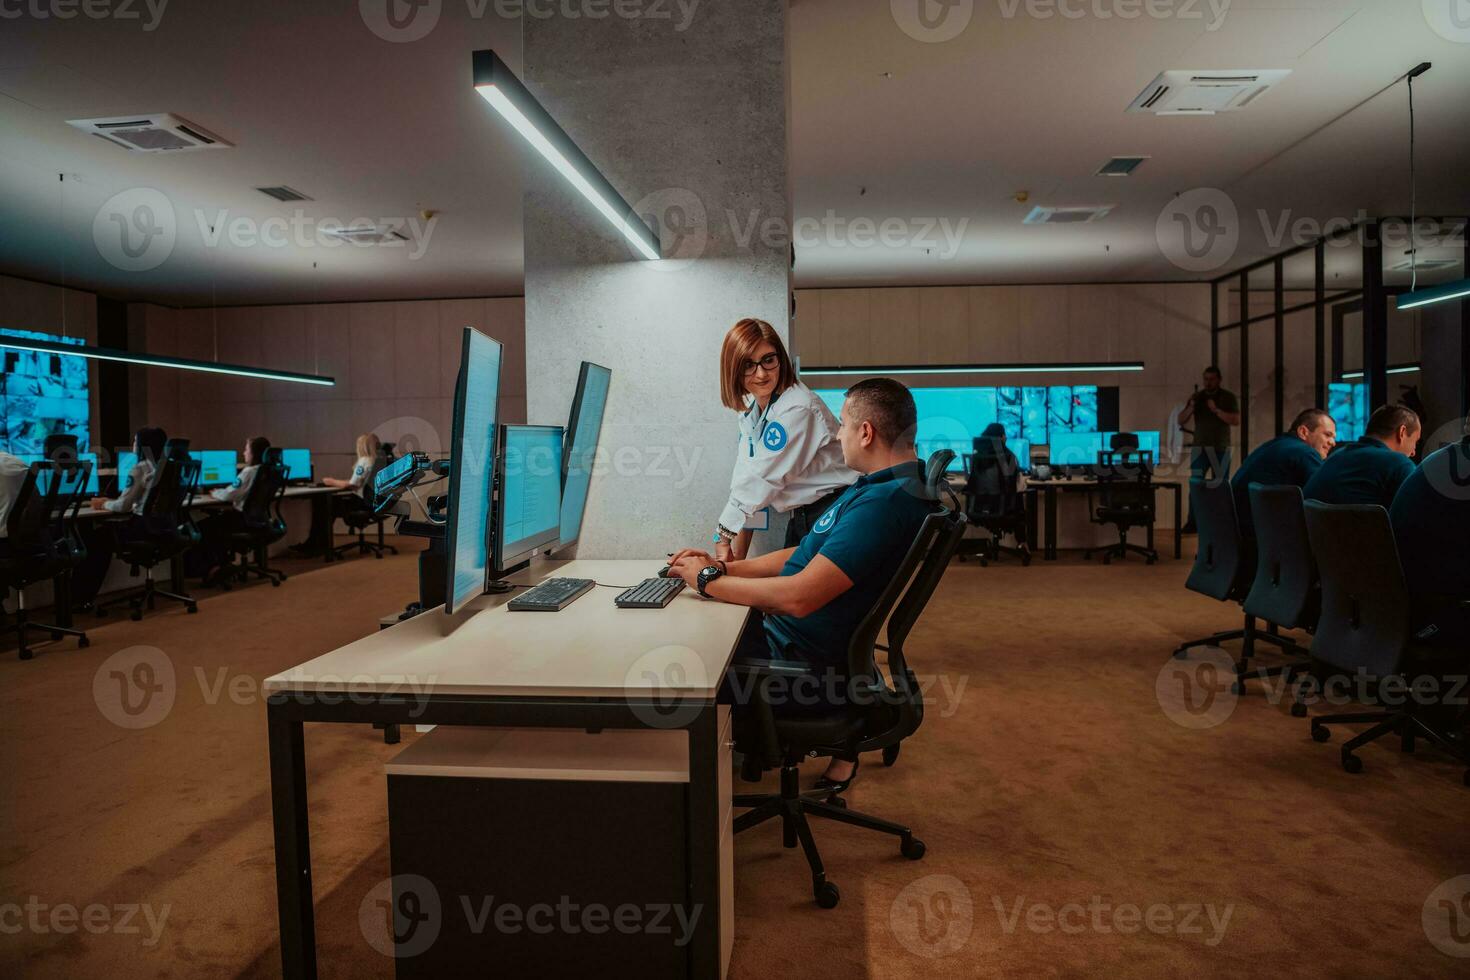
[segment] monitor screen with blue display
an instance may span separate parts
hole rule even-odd
[[[562,478],[558,548],[568,547],[579,539],[606,404],[610,387],[611,371],[606,367],[583,361],[568,423]]]
[[[1336,424],[1336,441],[1340,445],[1359,439],[1365,434],[1368,416],[1367,403],[1367,385],[1363,383],[1334,382],[1328,385],[1328,398],[1327,411]]]
[[[561,509],[561,474],[564,430],[559,426],[506,425],[501,427],[501,485],[495,529],[494,564],[496,572],[505,572],[534,555],[540,547],[558,541]]]
[[[238,453],[231,450],[201,450],[189,452],[190,457],[199,462],[201,467],[199,482],[199,487],[214,487],[229,486],[236,481],[238,473]]]
[[[57,434],[76,436],[78,453],[90,450],[88,374],[87,360],[83,357],[0,347],[0,449],[16,455],[44,454],[46,436]],[[0,328],[0,336],[82,345],[82,338],[61,336],[35,331]]]
[[[456,384],[452,425],[448,521],[445,540],[448,553],[449,581],[445,605],[445,614],[451,614],[485,591],[489,572],[489,546],[488,525],[494,476],[497,412],[502,356],[502,344],[467,325],[462,333],[460,366]]]
[[[1096,432],[1098,427],[1098,387],[1094,385],[1059,385],[1048,387],[1048,429],[1052,432]]]
[[[99,477],[97,470],[97,457],[95,453],[84,452],[78,454],[78,459],[90,463],[91,467],[88,477],[85,492],[92,495],[98,495],[100,486]],[[28,464],[42,461],[46,458],[41,454],[32,454],[28,453],[17,456],[21,461]],[[43,478],[38,484],[38,489],[42,494],[48,491],[49,483],[48,474],[43,474]],[[63,480],[63,489],[68,485]]]
[[[1097,456],[1103,445],[1101,435],[1095,432],[1089,433],[1077,433],[1057,432],[1050,435],[1049,448],[1049,463],[1054,466],[1091,466],[1097,464]]]
[[[963,455],[972,451],[972,440],[997,419],[997,389],[993,387],[916,387],[909,389],[914,398],[917,417],[916,450],[920,458],[926,458],[941,449],[948,448],[957,454],[949,468],[949,472],[963,472]],[[819,389],[814,391],[834,414],[840,417],[846,389]]]
[[[290,481],[309,480],[312,476],[312,466],[310,450],[305,448],[286,448],[281,450],[281,459],[286,468],[286,479]]]

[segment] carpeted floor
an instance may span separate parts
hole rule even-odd
[[[1184,591],[1185,562],[1105,567],[1068,558],[1031,567],[954,565],[915,632],[909,653],[918,671],[936,678],[925,723],[891,770],[869,761],[849,795],[852,806],[911,824],[929,846],[923,862],[906,862],[887,838],[823,823],[815,828],[831,876],[843,889],[839,908],[821,912],[811,902],[805,864],[770,824],[738,838],[734,978],[1074,976],[1465,976],[1470,960],[1452,958],[1429,941],[1422,919],[1437,885],[1470,872],[1470,796],[1458,767],[1427,749],[1408,757],[1386,742],[1365,750],[1366,772],[1348,776],[1336,762],[1343,729],[1325,746],[1310,741],[1306,723],[1256,693],[1193,712],[1178,707],[1184,680],[1210,677],[1167,660],[1179,640],[1235,625],[1232,610]],[[284,563],[295,574],[279,590],[263,585],[203,599],[197,617],[171,609],[136,623],[114,618],[93,629],[90,649],[57,642],[28,664],[0,653],[0,977],[267,977],[279,974],[264,713],[257,690],[261,678],[371,631],[415,592],[414,555],[328,566]],[[362,938],[357,908],[388,868],[383,762],[397,752],[366,727],[307,726],[321,976],[390,978],[393,965]],[[174,668],[173,707],[152,727],[129,729],[113,723],[155,720],[122,714],[102,663],[135,644],[159,648]]]

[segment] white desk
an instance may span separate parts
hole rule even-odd
[[[721,874],[722,807],[729,807],[728,787],[721,787],[722,747],[715,697],[748,614],[746,608],[705,601],[687,590],[661,610],[617,609],[612,600],[620,589],[598,587],[557,613],[513,613],[504,607],[510,595],[481,596],[452,618],[437,608],[266,679],[283,975],[288,979],[316,977],[303,722],[459,725],[534,728],[685,730],[688,736],[687,835],[690,900],[716,913],[700,917],[688,949],[689,977],[718,977],[721,969]],[[658,571],[661,559],[542,562],[512,580],[529,584],[551,575],[589,578],[615,586],[630,586]]]

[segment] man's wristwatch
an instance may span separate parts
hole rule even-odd
[[[696,582],[697,592],[708,599],[707,586],[712,582],[725,574],[725,570],[720,564],[712,564],[702,569],[698,574]]]

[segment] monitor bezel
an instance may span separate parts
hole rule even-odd
[[[596,368],[606,372],[608,380],[608,394],[610,398],[612,379],[612,369],[583,359],[580,369],[563,441],[563,455],[561,471],[561,493],[564,501],[570,470],[570,462],[573,450],[573,440],[578,429],[591,368]],[[589,492],[584,496],[582,513],[577,523],[578,534],[570,538],[563,537],[559,525],[557,542],[551,550],[558,551],[576,544],[580,537],[580,531],[585,521],[587,501],[590,497],[591,472],[588,476]],[[607,398],[603,405],[603,415],[593,439],[591,453],[594,459],[600,442],[600,436],[606,417]]]
[[[558,524],[541,534],[515,542],[519,550],[509,555],[504,554],[504,491],[505,457],[510,429],[555,432],[562,432],[563,460],[565,459],[565,430],[559,425],[502,424],[498,426],[495,464],[498,480],[490,526],[492,535],[491,564],[494,574],[502,576],[512,573],[536,556],[540,549],[559,540],[560,528],[559,518],[561,486],[558,484]]]
[[[452,615],[472,600],[487,591],[493,567],[488,538],[492,524],[491,520],[486,521],[486,549],[487,559],[484,578],[475,592],[460,597],[455,594],[455,568],[458,555],[458,523],[463,510],[460,498],[462,478],[465,405],[467,393],[470,347],[473,333],[500,348],[496,377],[497,417],[500,380],[504,349],[500,342],[471,326],[465,326],[461,341],[460,367],[457,373],[451,425],[449,486],[447,498],[449,503],[445,534],[446,566],[444,609],[446,615]],[[491,466],[488,494],[493,497],[498,457],[497,437],[499,425],[492,425],[490,460]],[[491,502],[489,498],[482,503],[487,509]]]

